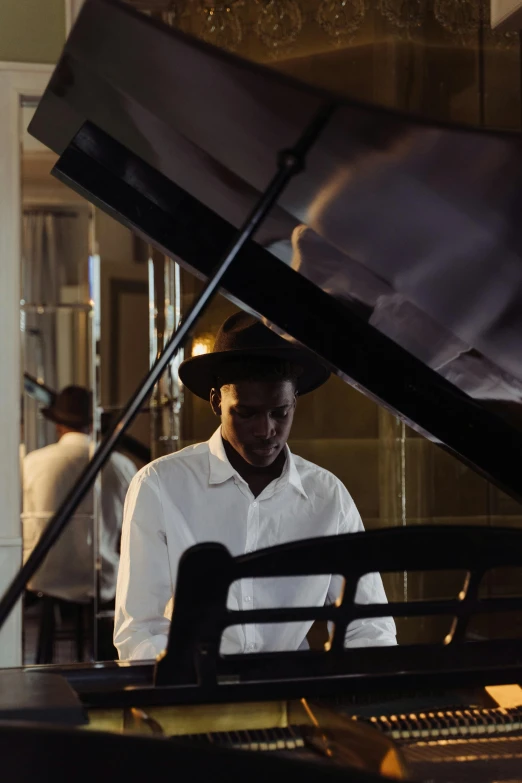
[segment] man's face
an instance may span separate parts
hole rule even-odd
[[[240,383],[223,386],[220,391],[213,390],[211,397],[211,404],[215,413],[221,416],[222,436],[246,462],[257,467],[267,467],[272,464],[282,451],[288,439],[292,425],[296,402],[294,385],[291,381],[273,382],[259,382],[245,381]]]

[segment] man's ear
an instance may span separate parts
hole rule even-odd
[[[217,388],[212,388],[210,394],[210,405],[214,414],[217,416],[221,416],[221,397],[220,392]]]

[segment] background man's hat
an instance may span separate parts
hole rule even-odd
[[[331,373],[312,354],[284,340],[254,317],[241,311],[229,317],[222,325],[217,333],[212,353],[196,356],[185,361],[180,365],[179,374],[180,380],[188,389],[201,398],[209,400],[211,389],[215,387],[220,368],[224,362],[231,359],[274,358],[285,360],[300,366],[302,371],[297,380],[297,393],[302,395],[314,390],[326,382]]]
[[[80,386],[70,385],[59,392],[50,406],[42,410],[43,416],[52,422],[73,428],[83,429],[89,426],[92,421],[92,400],[91,393],[86,389]]]

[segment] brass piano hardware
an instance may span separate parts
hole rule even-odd
[[[164,732],[162,725],[158,721],[143,710],[138,708],[130,708],[129,710],[125,710],[123,718],[124,726],[127,729],[133,731],[139,731],[141,727],[145,726],[152,734],[164,736]]]
[[[317,731],[317,733],[307,737],[307,739],[319,752],[328,757],[332,757],[333,753],[330,747],[328,738],[322,731],[319,723],[308,703],[306,699],[302,698],[301,702],[310,721]]]
[[[486,686],[486,691],[493,700],[497,703],[499,707],[509,708],[520,707],[522,704],[522,688],[517,684],[510,684],[508,685]]]
[[[326,740],[329,751],[328,757],[335,763],[350,767],[368,770],[390,777],[400,779],[407,777],[406,767],[400,751],[388,736],[384,735],[387,741],[384,745],[378,742],[379,733],[373,729],[373,720],[356,722],[351,716],[341,714],[334,710],[317,704],[311,705],[305,700],[300,701],[315,731],[320,731],[324,738],[322,746]]]

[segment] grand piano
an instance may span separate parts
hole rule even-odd
[[[0,623],[5,621],[21,592],[212,297],[219,291],[283,336],[315,353],[335,373],[515,499],[522,502],[521,468],[522,336],[522,136],[426,122],[320,90],[191,39],[113,0],[86,0],[29,130],[59,156],[53,174],[206,282],[203,291],[105,439],[0,603]],[[235,558],[211,541],[186,552],[181,562],[168,648],[157,661],[31,667],[0,672],[0,752],[6,780],[143,778],[172,772],[195,778],[264,779],[269,775],[361,781],[384,779],[522,781],[522,644],[519,638],[472,638],[468,632],[473,616],[520,612],[522,597],[484,598],[480,586],[492,569],[522,567],[522,531],[514,527],[418,526],[291,543]],[[345,577],[343,599],[334,606],[230,612],[225,605],[230,583],[243,577],[292,576],[335,572]],[[237,623],[289,622],[306,619],[329,621],[335,628],[325,649],[221,657],[218,646],[225,626]],[[355,589],[362,573],[445,569],[466,574],[454,599],[392,602],[386,606],[355,604]],[[353,619],[384,614],[396,617],[450,616],[450,630],[438,643],[401,645],[395,648],[344,649],[344,630]]]

